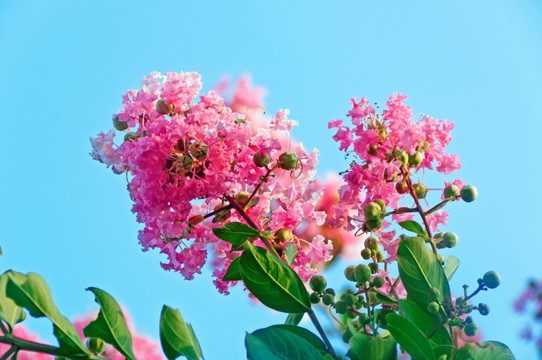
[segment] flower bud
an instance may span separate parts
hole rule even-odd
[[[328,293],[325,293],[323,297],[322,298],[322,302],[325,303],[323,304],[328,306],[332,304],[333,304],[334,300],[334,296]]]
[[[362,258],[366,260],[370,259],[372,255],[371,250],[367,248],[366,248],[362,250],[361,253]]]
[[[376,256],[377,262],[383,262],[384,260],[384,253],[383,253],[379,251],[379,252],[376,253]]]
[[[466,202],[471,202],[475,200],[477,196],[478,195],[477,190],[474,186],[470,185],[465,185],[461,190],[460,194],[462,199]]]
[[[364,209],[363,210],[364,214],[367,219],[373,219],[379,217],[381,213],[381,208],[380,204],[374,201],[372,201],[365,205]]]
[[[493,271],[490,271],[485,273],[483,277],[483,281],[484,285],[491,289],[493,289],[499,286],[501,281],[500,276],[497,272]]]
[[[293,234],[291,230],[287,228],[281,228],[275,232],[275,237],[276,241],[280,243],[284,242],[288,242],[293,240]]]
[[[430,302],[427,306],[427,312],[429,312],[431,314],[435,315],[437,314],[439,310],[439,306],[438,303],[434,302]]]
[[[470,336],[474,336],[478,334],[478,328],[476,324],[474,323],[470,323],[465,326],[464,331],[465,335]]]
[[[428,190],[428,188],[422,183],[418,183],[413,185],[417,198],[419,199],[423,199],[426,197]]]
[[[401,182],[396,183],[395,187],[398,193],[400,194],[404,194],[408,192],[408,186],[406,182],[405,181],[401,181]]]
[[[377,276],[372,280],[371,285],[374,287],[378,288],[382,287],[385,283],[385,279],[381,277]]]
[[[137,133],[135,132],[128,132],[130,133],[126,133],[124,137],[124,141],[129,141],[131,142],[137,140],[139,137]]]
[[[105,347],[105,342],[101,339],[92,337],[87,340],[87,341],[86,345],[90,352],[94,354],[99,354],[104,351]]]
[[[386,205],[384,201],[380,199],[377,199],[373,200],[373,201],[380,205],[381,211],[381,212],[385,212],[386,210]]]
[[[203,220],[204,222],[204,216],[200,214],[201,215],[196,215],[191,217],[188,219],[188,223],[191,225],[195,225],[201,223]]]
[[[458,241],[458,238],[456,234],[452,232],[447,232],[445,233],[444,234],[442,240],[445,245],[447,248],[451,248],[455,247]]]
[[[409,163],[412,167],[416,167],[420,165],[423,160],[423,156],[420,152],[416,152],[415,154],[409,156]]]
[[[374,263],[374,262],[368,265],[370,269],[372,274],[376,274],[378,271],[378,263]]]
[[[340,300],[335,303],[335,311],[339,314],[345,314],[347,311],[348,310],[346,302],[344,300]]]
[[[254,154],[253,159],[255,165],[259,167],[266,167],[270,162],[270,156],[267,151],[261,150],[259,150]]]
[[[375,231],[379,229],[382,226],[383,222],[382,218],[378,217],[377,217],[366,222],[365,225],[366,229],[370,231]]]
[[[432,287],[428,290],[428,294],[431,299],[436,300],[440,296],[440,292],[438,288],[434,287]]]
[[[162,99],[158,100],[155,106],[158,113],[165,115],[169,115],[173,112],[174,108],[174,104],[171,103],[167,104],[165,99]]]
[[[201,142],[194,142],[190,144],[189,143],[188,148],[189,150],[191,155],[195,158],[201,161],[207,159],[209,151],[209,148],[205,143]]]
[[[350,281],[356,281],[355,274],[355,266],[351,265],[347,267],[346,266],[344,273],[346,279]]]
[[[281,169],[288,170],[293,170],[297,168],[299,164],[299,160],[297,156],[294,152],[288,151],[279,156],[279,166]]]
[[[446,186],[443,193],[445,199],[455,199],[460,192],[458,187],[455,185],[451,184],[447,186]]]
[[[387,132],[385,128],[380,128],[379,130],[378,128],[376,135],[380,138],[379,142],[382,143],[384,143],[386,141],[387,137]]]
[[[318,293],[316,292],[312,292],[309,297],[312,304],[318,304],[320,301],[320,297]]]
[[[472,355],[474,354],[475,350],[474,344],[470,342],[468,342],[462,346],[461,349],[465,349],[463,350],[463,354]],[[464,333],[468,336],[469,336],[466,332]]]
[[[119,116],[117,114],[113,120],[113,124],[115,129],[121,131],[123,131],[129,128],[128,122],[122,121],[119,120]]]
[[[478,306],[478,311],[479,311],[481,315],[485,316],[489,314],[490,310],[489,306],[487,304],[481,303]]]
[[[336,294],[334,289],[332,288],[328,288],[324,290],[324,293],[329,294],[333,296],[337,295]]]
[[[344,301],[346,302],[347,306],[353,306],[355,304],[356,300],[356,296],[352,294],[348,294],[345,298]]]
[[[321,275],[315,275],[309,280],[309,284],[312,290],[318,293],[319,293],[323,292],[327,285],[327,282],[325,278]]]
[[[378,155],[378,145],[371,144],[370,146],[369,144],[369,150],[367,152],[369,155],[374,156]]]
[[[355,279],[358,283],[364,284],[366,282],[370,280],[371,276],[371,271],[368,265],[361,264],[357,266],[356,266],[354,271]]]
[[[376,237],[372,236],[365,239],[364,244],[365,248],[372,250],[379,250],[380,247],[378,243],[378,239]]]
[[[249,199],[250,195],[249,193],[245,191],[240,191],[242,192],[237,193],[234,198],[236,203],[240,205],[241,206],[245,205],[246,201]]]

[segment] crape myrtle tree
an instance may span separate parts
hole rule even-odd
[[[352,163],[343,173],[339,190],[333,195],[334,183],[326,184],[315,178],[318,150],[307,152],[300,142],[293,141],[289,134],[297,122],[290,119],[288,110],[279,110],[268,120],[261,105],[262,89],[252,89],[244,78],[228,103],[219,94],[225,85],[198,97],[202,85],[198,73],[151,73],[143,79],[141,89],[125,92],[122,109],[113,115],[113,129],[92,139],[92,157],[126,178],[128,192],[138,221],[144,225],[137,238],[144,251],[156,248],[168,258],[160,265],[191,280],[211,257],[215,287],[226,295],[232,286],[242,286],[262,305],[286,314],[284,322],[246,334],[245,345],[248,359],[400,359],[514,359],[506,345],[495,341],[478,342],[475,317],[489,315],[489,305],[473,301],[477,293],[498,287],[501,277],[493,270],[481,275],[472,290],[465,284],[455,297],[448,285],[460,261],[446,252],[458,242],[457,234],[440,230],[449,217],[444,207],[475,201],[478,189],[459,180],[430,185],[418,179],[433,171],[447,176],[460,168],[458,155],[446,153],[454,123],[424,115],[414,115],[403,94],[391,94],[383,110],[373,108],[365,98],[352,100],[348,124],[337,118],[328,123],[340,150],[352,155]],[[32,352],[65,358],[96,359],[109,357],[104,351],[106,344],[127,359],[145,358],[134,353],[133,339],[120,307],[111,295],[101,289],[89,288],[100,307],[97,317],[82,329],[83,341],[75,326],[57,310],[45,281],[38,274],[9,271],[0,276],[1,360]],[[160,320],[160,338],[163,352],[169,360],[183,356],[191,360],[204,358],[192,327],[183,321],[179,311],[164,305]],[[46,345],[25,338],[16,332],[27,313],[35,317],[47,317],[52,321],[58,344]],[[346,284],[329,284],[321,272],[332,258],[346,254],[356,243],[360,250],[355,264],[344,269]],[[317,306],[328,310],[347,350],[335,351],[314,310]],[[297,325],[306,314],[314,326],[315,333]]]

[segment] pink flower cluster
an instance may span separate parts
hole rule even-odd
[[[138,237],[144,251],[157,248],[168,257],[162,265],[164,269],[180,272],[186,279],[192,279],[206,262],[208,252],[211,247],[217,258],[213,263],[215,267],[215,284],[221,292],[227,293],[230,284],[220,280],[228,265],[238,253],[231,251],[231,245],[220,240],[213,235],[212,228],[234,221],[245,221],[234,211],[220,214],[220,209],[228,205],[228,200],[243,192],[251,192],[259,186],[255,199],[259,201],[246,209],[247,215],[263,229],[275,231],[281,228],[293,229],[303,221],[322,221],[322,214],[314,211],[320,190],[314,177],[318,151],[307,153],[301,143],[291,144],[288,140],[289,132],[296,122],[288,118],[288,110],[279,110],[271,120],[258,119],[256,127],[248,114],[235,112],[247,109],[242,101],[261,101],[261,88],[253,95],[250,83],[242,82],[230,107],[214,90],[195,99],[201,87],[200,75],[194,73],[153,73],[143,79],[142,89],[128,91],[123,98],[123,109],[113,116],[115,129],[124,132],[124,141],[117,146],[113,141],[116,132],[112,130],[91,140],[93,148],[92,157],[112,168],[115,173],[126,172],[129,180],[128,189],[134,203],[132,211],[137,214],[137,220],[145,225]],[[298,270],[303,279],[308,279],[310,264],[328,259],[320,254],[321,247],[329,245],[319,238],[306,245],[296,242],[300,249]],[[294,152],[300,160],[300,166],[291,172],[271,165],[277,163],[279,156],[286,151]],[[257,152],[269,155],[271,159],[270,167],[258,167],[252,159]],[[270,177],[260,184],[269,169],[273,169]]]
[[[531,280],[528,286],[520,295],[514,303],[514,310],[519,313],[528,313],[531,317],[531,318],[519,335],[527,341],[536,340],[536,344],[538,348],[542,348],[542,331],[540,330],[542,323],[542,280],[537,280],[539,281]],[[538,327],[538,334],[535,334],[535,327]]]
[[[334,218],[329,220],[330,224],[350,230],[360,229],[365,220],[363,209],[366,204],[375,200],[382,200],[388,208],[397,209],[403,199],[407,199],[408,191],[399,189],[413,173],[432,169],[445,175],[457,171],[460,167],[458,155],[446,153],[445,149],[451,139],[450,131],[454,128],[454,124],[446,120],[440,120],[424,115],[416,122],[411,107],[405,105],[406,96],[399,94],[392,94],[386,104],[386,108],[381,112],[377,112],[364,97],[358,103],[355,98],[351,100],[353,106],[346,116],[351,117],[352,127],[345,125],[341,119],[333,119],[327,127],[338,129],[333,139],[339,143],[340,150],[355,154],[356,160],[352,162],[350,168],[343,176],[345,183],[339,190],[340,200],[334,209]],[[399,239],[395,237],[395,231],[383,231],[392,224],[384,219],[382,227],[376,232],[382,245],[388,254],[387,262],[395,260]],[[439,225],[447,223],[447,212],[440,210],[426,217],[433,231],[438,231]],[[398,213],[392,216],[394,221],[410,220],[414,218],[413,214]],[[456,180],[453,184],[459,184],[461,180]]]

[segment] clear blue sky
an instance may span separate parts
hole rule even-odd
[[[163,303],[180,309],[185,319],[194,325],[207,359],[244,358],[243,333],[283,321],[284,317],[251,305],[241,290],[226,298],[212,288],[209,271],[190,283],[160,268],[158,253],[142,253],[137,242],[138,229],[123,179],[91,159],[89,137],[111,126],[111,114],[121,107],[121,95],[129,88],[138,88],[142,76],[154,71],[198,71],[207,90],[225,74],[235,77],[248,71],[256,83],[268,87],[267,108],[271,114],[280,108],[291,108],[291,117],[301,122],[293,134],[309,148],[318,147],[321,151],[320,173],[345,170],[346,162],[332,140],[326,124],[333,117],[345,117],[351,97],[365,95],[372,101],[385,102],[390,92],[408,93],[413,110],[448,119],[456,124],[451,150],[458,153],[464,165],[458,176],[479,188],[479,199],[471,204],[455,204],[446,230],[455,231],[461,240],[453,252],[463,262],[451,287],[458,293],[465,282],[475,286],[477,277],[492,268],[502,273],[503,286],[479,297],[493,308],[489,317],[477,319],[485,337],[508,343],[518,359],[535,359],[534,346],[526,346],[516,337],[524,322],[513,315],[511,303],[530,276],[541,276],[540,192],[541,161],[539,140],[542,127],[542,3],[538,1],[341,1],[331,6],[329,2],[257,1],[24,1],[4,0],[0,2],[0,118],[3,137],[0,146],[3,162],[0,188],[1,270],[36,271],[45,277],[62,312],[69,317],[95,308],[92,295],[83,291],[86,286],[100,287],[114,295],[131,313],[138,329],[157,338],[159,312]],[[50,326],[37,321],[32,325],[46,333]]]

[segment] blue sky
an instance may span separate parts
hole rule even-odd
[[[459,154],[463,167],[457,176],[478,187],[480,198],[471,204],[454,204],[447,230],[459,234],[459,243],[452,253],[462,260],[452,286],[458,293],[465,282],[475,287],[477,277],[492,268],[502,273],[503,286],[479,298],[491,305],[491,315],[477,320],[486,338],[506,342],[520,359],[535,358],[534,346],[525,346],[517,336],[525,320],[515,317],[510,304],[529,278],[542,276],[539,264],[542,247],[539,233],[541,168],[539,138],[542,128],[542,4],[538,1],[344,1],[333,5],[324,1],[300,2],[278,1],[273,2],[103,1],[83,2],[54,0],[28,2],[5,0],[0,3],[0,96],[3,166],[0,185],[1,268],[38,272],[48,280],[60,310],[69,317],[95,308],[92,295],[83,289],[92,285],[110,292],[130,311],[138,329],[157,338],[158,314],[163,303],[180,309],[185,319],[194,325],[207,359],[244,358],[243,333],[283,321],[284,317],[251,305],[241,290],[228,297],[217,294],[210,282],[210,270],[190,283],[179,275],[162,271],[157,253],[142,253],[137,242],[138,228],[123,180],[87,156],[90,149],[89,137],[110,128],[111,115],[121,107],[121,95],[129,88],[138,88],[141,77],[153,71],[198,71],[207,90],[224,75],[251,74],[255,83],[267,87],[266,107],[270,113],[285,107],[301,125],[292,134],[308,148],[318,147],[321,152],[319,173],[344,170],[347,164],[326,127],[331,118],[345,118],[350,98],[365,96],[372,101],[384,103],[391,92],[407,93],[414,111],[455,122],[451,151]],[[31,324],[45,334],[50,326],[37,320]]]

